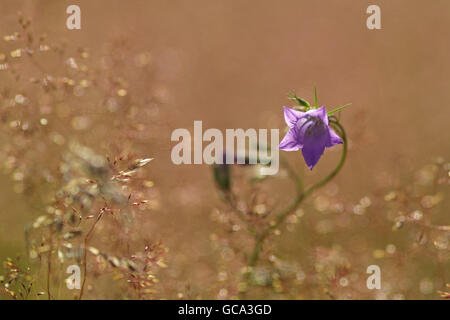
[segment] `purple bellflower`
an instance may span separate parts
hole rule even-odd
[[[279,149],[286,151],[296,151],[301,149],[305,161],[307,165],[311,170],[317,163],[326,148],[343,143],[342,139],[330,128],[326,109],[323,106],[316,109],[311,109],[305,112],[298,111],[290,108],[284,107],[284,113],[285,121],[289,128],[289,130],[279,145]]]

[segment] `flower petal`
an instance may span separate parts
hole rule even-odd
[[[306,163],[311,170],[315,165],[316,165],[324,151],[325,147],[328,142],[330,138],[328,131],[328,127],[323,124],[311,127],[309,132],[307,132],[303,138],[303,144],[302,153]]]
[[[326,147],[331,147],[337,144],[342,144],[343,142],[340,136],[339,136],[330,128],[328,128],[329,135],[329,139],[327,142]]]
[[[300,149],[302,147],[298,144],[297,139],[297,135],[295,130],[293,129],[289,129],[289,130],[286,134],[282,140],[279,145],[279,149],[286,151],[296,151]]]
[[[316,117],[320,118],[324,124],[328,126],[329,122],[328,121],[328,117],[327,112],[324,106],[321,107],[317,109],[313,109],[309,111],[307,111],[307,113],[309,116]]]
[[[293,128],[299,119],[305,115],[305,113],[300,111],[289,108],[284,106],[283,109],[284,109],[284,113],[285,121],[289,128]]]
[[[310,170],[312,170],[315,165],[316,165],[323,153],[325,148],[325,144],[318,144],[308,143],[310,144],[305,144],[302,149],[302,153],[305,161]]]

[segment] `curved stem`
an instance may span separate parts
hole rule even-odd
[[[253,267],[257,264],[265,239],[269,236],[271,231],[278,228],[284,221],[289,214],[299,206],[302,201],[316,190],[325,185],[332,179],[336,176],[343,166],[347,155],[347,141],[345,131],[343,127],[337,121],[329,119],[332,124],[339,130],[343,141],[343,149],[340,161],[335,169],[322,180],[317,183],[313,185],[305,191],[300,193],[293,202],[293,203],[279,213],[274,223],[269,226],[257,237],[254,249],[250,257],[248,265],[249,267]]]

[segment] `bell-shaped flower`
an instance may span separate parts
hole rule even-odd
[[[306,164],[311,169],[315,166],[322,155],[325,149],[344,142],[330,127],[326,108],[322,107],[304,112],[284,107],[284,117],[289,130],[279,145],[279,149],[286,151],[296,151],[301,149]]]

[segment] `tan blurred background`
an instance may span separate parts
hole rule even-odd
[[[446,0],[422,1],[415,0],[379,1],[332,0],[312,1],[259,1],[237,0],[155,1],[151,0],[37,1],[0,0],[0,29],[2,34],[15,31],[17,10],[33,18],[35,29],[54,39],[64,38],[78,46],[85,46],[94,51],[116,35],[125,35],[141,50],[148,50],[157,62],[158,80],[168,89],[164,109],[171,116],[166,125],[167,129],[158,145],[149,145],[149,155],[156,158],[151,168],[161,196],[161,205],[154,218],[161,226],[159,237],[169,239],[178,252],[190,251],[191,264],[201,264],[208,251],[204,250],[209,234],[216,226],[208,221],[208,217],[217,200],[210,171],[206,166],[174,166],[170,160],[170,132],[178,127],[192,129],[194,120],[203,120],[203,128],[283,128],[282,106],[288,104],[287,94],[293,91],[311,101],[314,86],[318,87],[319,103],[330,108],[351,102],[352,106],[343,113],[342,121],[348,131],[351,147],[346,165],[336,180],[346,198],[357,200],[379,187],[379,177],[384,173],[404,175],[430,161],[435,155],[450,159],[450,133],[448,129],[450,90],[449,84],[450,62],[448,55],[450,48],[450,2]],[[11,190],[9,178],[3,177],[0,184],[0,258],[23,251],[23,224],[30,219],[21,197]],[[79,32],[66,30],[66,6],[78,3],[82,12],[82,28]],[[366,9],[371,3],[381,6],[382,30],[371,31],[366,28]],[[332,165],[336,158],[327,152],[315,170],[318,174]],[[195,270],[187,268],[186,277],[202,277]],[[292,161],[303,163],[299,153],[288,155]]]

